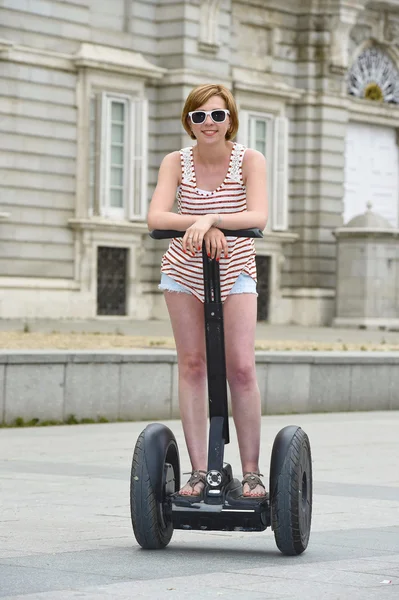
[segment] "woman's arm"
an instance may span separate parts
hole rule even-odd
[[[158,229],[171,229],[180,231],[184,231],[194,223],[198,217],[187,215],[181,215],[171,212],[173,207],[176,195],[176,190],[179,184],[179,180],[181,167],[179,152],[174,152],[165,156],[161,164],[158,175],[158,182],[151,201],[147,218],[147,222],[149,230]]]
[[[266,226],[268,214],[267,189],[266,176],[266,161],[264,155],[257,151],[252,149],[247,149],[243,161],[243,177],[246,188],[247,206],[247,210],[243,212],[231,214],[219,214],[215,224],[219,228],[232,230],[236,229],[257,228],[263,230]]]

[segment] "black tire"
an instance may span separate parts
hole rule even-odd
[[[160,502],[157,498],[154,486],[151,482],[149,470],[147,466],[145,448],[145,441],[146,429],[140,435],[136,443],[132,461],[130,493],[131,519],[134,533],[137,541],[143,549],[162,549],[168,545],[173,534],[173,525],[167,505],[167,496],[176,491],[179,484],[180,474],[179,456],[176,442],[172,433],[168,444],[164,451],[165,460],[159,467],[157,475],[160,479],[159,483],[162,490],[162,498]],[[171,458],[170,464],[166,461]]]
[[[306,548],[309,541],[311,525],[312,505],[312,468],[310,442],[305,432],[298,427],[288,446],[281,469],[276,479],[274,492],[271,501],[271,521],[277,546],[284,555],[300,555]]]

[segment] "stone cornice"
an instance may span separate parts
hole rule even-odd
[[[348,109],[347,105],[350,100],[347,96],[343,96],[340,94],[330,94],[314,92],[306,89],[302,95],[300,105],[324,106],[328,106],[334,108]]]
[[[123,73],[148,78],[159,79],[166,73],[166,69],[161,68],[156,66],[151,63],[140,54],[132,51],[109,47],[86,43],[82,43],[79,50],[73,59],[76,66],[109,71]]]
[[[394,127],[399,127],[399,107],[395,104],[382,103],[358,98],[348,95],[319,93],[310,91],[304,91],[298,103],[302,105],[323,106],[342,109],[348,111],[349,119],[361,122],[369,122],[378,123]]]
[[[74,71],[75,69],[71,55],[54,52],[12,43],[5,40],[0,40],[0,60],[5,60],[35,66],[67,71]]]
[[[282,287],[281,290],[281,294],[283,297],[302,298],[334,298],[336,295],[336,290],[329,288],[306,288],[302,287],[298,288],[290,287]]]
[[[80,231],[87,230],[106,232],[111,232],[134,233],[148,235],[149,231],[146,222],[115,221],[110,219],[99,217],[94,217],[90,218],[73,218],[68,220],[68,224],[72,229]],[[285,231],[264,231],[264,238],[256,240],[256,244],[260,246],[272,243],[285,244],[294,242],[298,239],[299,235]]]
[[[272,96],[286,99],[294,101],[301,99],[304,93],[304,90],[292,87],[286,84],[276,81],[272,77],[262,74],[237,68],[233,68],[233,80],[235,89],[241,91],[246,91],[259,94],[266,96]]]
[[[160,83],[162,86],[167,85],[185,85],[194,87],[195,86],[203,83],[209,80],[209,72],[198,71],[191,69],[171,69],[166,71]],[[218,82],[231,89],[232,83],[230,78],[223,78],[218,76],[217,78]]]
[[[346,107],[349,112],[349,119],[359,121],[373,123],[378,123],[392,127],[399,127],[399,107],[394,104],[375,102],[369,100],[359,99],[352,96],[346,97]]]
[[[336,238],[374,238],[395,238],[399,237],[399,229],[387,228],[359,228],[343,227],[339,228],[332,232]]]
[[[132,51],[119,49],[96,44],[82,43],[77,53],[73,55],[54,52],[12,43],[6,40],[0,40],[0,60],[6,60],[19,63],[65,71],[74,72],[81,68],[89,68],[95,70],[107,71],[150,79],[161,79],[167,71],[151,63],[140,54]]]
[[[147,234],[149,233],[147,225],[145,222],[139,222],[119,221],[98,217],[94,217],[90,218],[73,218],[68,220],[68,224],[72,229],[80,231],[89,230],[99,232],[109,232],[126,233],[130,234],[134,233],[139,234]]]
[[[267,231],[267,230],[263,232],[264,236],[262,239],[256,239],[255,242],[258,247],[265,246],[269,244],[280,244],[295,243],[299,238],[299,234],[291,233],[287,231]]]

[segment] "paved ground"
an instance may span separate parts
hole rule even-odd
[[[18,320],[0,320],[0,349],[45,349],[49,348],[104,349],[116,347],[157,347],[166,348],[174,346],[172,331],[170,321],[134,321],[130,319],[109,318],[82,321]],[[388,350],[395,351],[399,350],[399,331],[351,329],[342,329],[327,327],[278,326],[259,322],[256,328],[257,349],[296,350]]]
[[[144,423],[131,423],[0,430],[0,597],[4,600],[114,600],[188,598],[195,600],[225,598],[264,600],[382,600],[399,598],[399,412],[325,414],[263,418],[262,467],[266,473],[273,438],[282,426],[298,421],[309,435],[312,445],[315,486],[313,527],[309,547],[301,557],[287,558],[278,553],[271,530],[259,534],[187,532],[176,531],[169,546],[161,552],[145,552],[138,547],[132,534],[129,511],[129,474],[133,445]],[[189,469],[180,424],[175,422],[169,424],[177,435],[182,456],[182,471]],[[238,473],[238,451],[233,435],[226,457]]]

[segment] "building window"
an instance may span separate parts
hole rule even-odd
[[[89,180],[90,214],[116,219],[145,220],[147,205],[147,110],[146,100],[104,93],[97,93],[91,98],[90,109],[89,158],[90,175]]]
[[[248,142],[249,147],[253,148],[257,150],[266,156],[269,156],[270,152],[268,146],[268,138],[267,133],[271,128],[271,120],[267,118],[253,116],[249,115],[249,138]],[[271,135],[269,135],[269,140],[270,142]]]
[[[269,207],[269,217],[267,230],[284,231],[288,226],[288,120],[284,117],[277,117],[264,113],[243,111],[240,120],[241,121],[239,139],[241,143],[262,153],[266,157],[267,165],[267,172]]]
[[[105,205],[109,211],[116,211],[123,210],[126,203],[127,182],[126,178],[128,166],[126,159],[128,142],[127,135],[127,101],[117,100],[110,98],[107,104],[108,113],[106,120],[107,125],[106,138],[106,150],[107,154],[106,161],[105,186]]]

